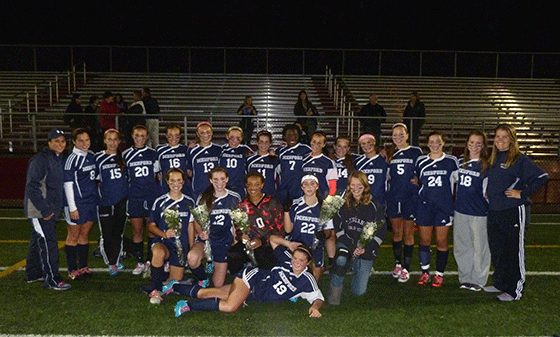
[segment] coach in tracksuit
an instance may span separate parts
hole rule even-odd
[[[59,273],[59,255],[55,227],[55,222],[59,217],[63,208],[63,169],[64,157],[63,153],[66,147],[66,135],[62,130],[54,129],[48,133],[48,146],[30,160],[27,172],[24,203],[25,216],[30,219],[33,229],[28,248],[26,271],[28,283],[36,281],[43,281],[46,289],[64,290],[69,289],[70,285],[62,282]]]
[[[526,156],[520,153],[515,129],[511,125],[503,124],[496,128],[492,154],[490,158],[490,167],[488,171],[488,193],[489,207],[487,228],[488,232],[489,245],[494,266],[494,285],[483,288],[486,292],[501,293],[497,298],[502,301],[511,301],[521,299],[525,280],[525,260],[524,256],[526,228],[530,218],[530,201],[529,197],[545,184],[549,175]]]

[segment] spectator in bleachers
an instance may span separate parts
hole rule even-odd
[[[239,126],[242,128],[244,136],[242,144],[249,145],[252,137],[252,134],[254,129],[254,125],[253,118],[245,117],[241,119]],[[246,96],[244,100],[243,104],[241,104],[237,111],[237,114],[245,116],[250,116],[259,114],[253,104],[253,100],[251,96]]]
[[[85,128],[89,131],[91,142],[91,147],[92,151],[97,152],[102,149],[101,139],[100,120],[100,98],[96,95],[92,95],[89,99],[89,105],[85,109],[83,119],[83,123]]]
[[[383,107],[378,102],[378,98],[376,94],[372,93],[369,98],[369,102],[361,108],[357,116],[366,117],[386,117],[386,113]],[[381,124],[385,122],[386,118],[377,118],[373,119],[364,118],[360,119],[362,129],[362,134],[373,134],[380,145],[382,144],[381,139]]]
[[[64,119],[65,123],[69,125],[72,130],[76,128],[83,127],[85,126],[84,123],[83,109],[81,105],[81,101],[80,94],[74,93],[72,97],[71,101],[67,107],[65,112]]]
[[[103,99],[100,104],[100,114],[101,112],[100,125],[103,132],[109,129],[115,129],[116,125],[115,116],[121,112],[114,100],[114,94],[110,91],[106,91],[104,94]]]
[[[425,121],[425,110],[424,103],[420,101],[419,96],[417,92],[412,92],[410,101],[409,100],[403,113],[403,122],[407,127],[411,135],[411,145],[415,146],[419,146],[419,138],[421,131],[421,129]]]
[[[157,100],[151,96],[151,90],[147,87],[142,87],[142,101],[143,101],[146,113],[146,126],[149,132],[150,138],[148,141],[147,145],[154,148],[159,144],[159,129],[160,109],[159,104]]]
[[[127,104],[122,95],[123,94],[115,94],[115,102],[116,104],[119,108],[121,112],[125,112],[127,109]]]
[[[130,115],[125,118],[121,118],[122,122],[121,130],[125,136],[127,146],[131,146],[133,143],[131,132],[132,134],[132,128],[136,125],[145,125],[145,119],[142,115],[146,115],[146,110],[144,104],[142,100],[142,94],[140,90],[136,90],[133,94],[133,102],[128,108],[125,112],[125,115]]]
[[[298,100],[294,107],[294,115],[299,116],[315,116],[319,115],[317,110],[315,106],[309,101],[308,96],[305,90],[301,90],[298,96]],[[317,126],[317,118],[297,118],[296,123],[298,123],[302,126],[302,130],[309,136],[316,132]]]

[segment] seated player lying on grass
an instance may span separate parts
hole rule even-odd
[[[284,247],[271,243],[274,247],[274,252],[278,264],[270,270],[259,269],[258,267],[247,267],[237,274],[232,284],[216,288],[203,288],[197,285],[188,285],[171,282],[163,288],[162,294],[168,294],[174,291],[187,296],[200,299],[196,301],[179,301],[175,307],[175,313],[177,317],[188,311],[211,311],[234,312],[246,301],[277,302],[302,297],[312,304],[309,310],[309,317],[321,317],[320,309],[324,300],[323,296],[312,273],[307,271],[308,267],[312,268],[314,264],[311,251],[308,247],[300,245],[291,253]]]
[[[162,301],[160,293],[162,285],[165,280],[164,263],[168,260],[170,265],[169,274],[170,279],[179,280],[183,279],[185,262],[189,248],[194,244],[195,221],[188,207],[193,205],[193,201],[182,193],[184,181],[184,174],[180,169],[172,168],[166,175],[165,179],[169,187],[169,192],[156,199],[152,208],[148,228],[154,236],[152,250],[151,273],[151,285],[142,288],[149,294],[151,303],[158,304]]]

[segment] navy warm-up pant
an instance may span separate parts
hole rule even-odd
[[[55,231],[55,221],[51,219],[47,221],[39,218],[30,219],[33,229],[28,247],[26,266],[27,279],[32,280],[44,277],[44,283],[47,288],[57,286],[60,281],[59,268],[59,253],[58,244]]]
[[[521,298],[525,281],[525,239],[527,226],[529,222],[530,207],[524,205],[500,211],[489,211],[487,229],[492,261],[494,265],[494,286],[498,289],[509,294],[517,300]]]

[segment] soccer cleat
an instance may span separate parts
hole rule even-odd
[[[64,291],[62,290],[67,290],[71,288],[71,285],[64,282],[60,282],[55,286],[50,286],[46,288],[48,289],[57,290]]]
[[[464,289],[469,290],[472,285],[473,284],[467,283],[461,283],[459,287],[460,289]]]
[[[396,264],[395,268],[394,269],[391,274],[392,274],[393,278],[399,278],[402,270],[404,270],[403,269],[400,264]]]
[[[443,281],[443,277],[439,275],[435,275],[433,279],[432,280],[432,286],[435,287],[441,287]]]
[[[182,300],[178,302],[177,303],[175,307],[175,316],[178,317],[182,315],[183,313],[191,311],[187,301],[183,300]]]
[[[483,286],[483,290],[486,292],[491,293],[501,293],[502,291],[498,289],[494,286],[486,286],[484,288]]]
[[[508,293],[505,293],[505,292],[497,296],[498,300],[502,301],[503,302],[508,302],[513,301],[516,299]]]
[[[108,271],[110,276],[114,276],[118,274],[118,269],[117,265],[110,265]]]
[[[78,270],[81,275],[82,276],[87,277],[91,276],[91,272],[88,267],[83,267],[85,268],[82,268]]]
[[[174,284],[178,283],[178,281],[174,279],[172,279],[165,285],[163,285],[161,295],[168,295],[174,292],[173,286]]]
[[[151,304],[155,304],[159,305],[163,300],[158,290],[154,289],[149,295]]]
[[[123,266],[122,262],[119,262],[117,266],[117,269],[120,270],[124,269],[124,264]]]
[[[134,275],[139,275],[143,273],[145,269],[145,264],[140,262],[139,262],[133,270],[132,273]]]
[[[41,276],[37,278],[27,278],[26,281],[28,283],[32,283],[42,281],[40,282],[44,281],[44,278]]]
[[[198,286],[199,286],[203,288],[207,288],[210,284],[210,283],[209,279],[204,279],[206,280],[202,280],[198,282]]]
[[[427,273],[422,273],[422,274],[418,282],[418,285],[426,285],[429,281],[429,274]]]
[[[81,276],[82,275],[79,270],[74,270],[70,272],[69,272],[68,276],[70,280],[75,280]]]
[[[410,278],[410,274],[406,269],[402,269],[398,279],[398,282],[402,283],[406,283],[409,279]]]
[[[213,261],[211,261],[207,263],[205,267],[205,272],[208,274],[212,274],[214,270],[214,265]]]
[[[145,268],[142,275],[143,278],[150,278],[151,276],[151,272],[150,263],[149,261],[145,263]]]
[[[470,284],[470,285],[468,289],[468,290],[478,292],[482,290],[482,287],[480,285],[476,284]]]

